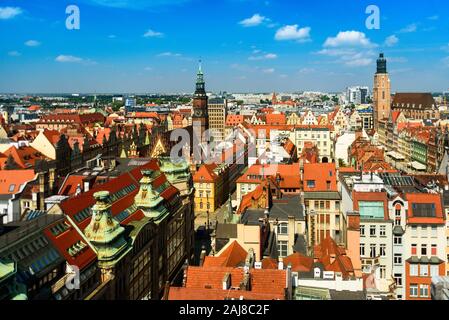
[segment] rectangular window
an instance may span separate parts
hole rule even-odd
[[[382,265],[380,267],[380,277],[381,279],[385,279],[386,277],[386,266]]]
[[[361,257],[365,257],[365,246],[364,244],[360,244],[360,255]]]
[[[410,276],[418,276],[418,265],[416,264],[411,264],[410,267]]]
[[[363,237],[365,236],[365,227],[366,226],[362,225],[360,227],[360,236]]]
[[[376,235],[376,227],[375,225],[371,225],[370,228],[370,236],[375,237]]]
[[[439,266],[437,265],[431,265],[430,268],[430,276],[432,277],[439,276]]]
[[[402,255],[400,254],[394,254],[394,264],[397,265],[402,265]]]
[[[426,265],[421,264],[420,267],[420,276],[423,277],[427,277],[429,274],[429,267],[430,266]]]
[[[288,254],[288,241],[278,241],[278,256],[281,257],[286,257]]]
[[[423,256],[427,256],[427,246],[426,244],[422,244],[421,247],[421,255]]]
[[[428,236],[428,227],[426,226],[422,226],[421,231],[421,236],[425,238],[429,237]]]
[[[433,256],[437,256],[437,246],[436,244],[432,244],[431,247],[431,255]]]
[[[380,244],[380,255],[381,257],[385,257],[386,255],[386,244]]]
[[[394,274],[394,278],[397,286],[400,286],[398,287],[402,286],[402,274]]]
[[[415,284],[411,284],[410,287],[410,292],[409,290],[410,297],[417,297],[418,295],[418,285]]]
[[[401,245],[402,243],[402,237],[398,236],[394,236],[394,244],[397,245]]]
[[[315,180],[308,180],[307,183],[307,187],[310,188],[315,188]]]
[[[417,226],[412,226],[411,231],[412,231],[411,233],[412,237],[417,237]]]
[[[421,298],[425,298],[429,297],[429,289],[428,285],[422,284],[420,286],[420,296]]]
[[[412,244],[411,249],[411,254],[415,256],[417,255],[417,246],[416,244]]]
[[[370,244],[370,256],[371,258],[375,258],[377,257],[376,252],[376,244]]]
[[[436,226],[432,226],[431,229],[431,236],[432,238],[436,238],[437,236],[437,228]]]
[[[380,228],[380,236],[384,237],[385,235],[386,237],[386,227],[385,225],[381,225]]]

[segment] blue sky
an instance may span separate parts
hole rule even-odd
[[[318,1],[294,0],[77,0],[70,1],[54,0],[1,0],[0,8],[0,92],[192,92],[198,59],[202,58],[208,90],[241,92],[250,91],[258,92],[311,90],[340,91],[351,85],[372,85],[376,58],[379,52],[384,52],[389,60],[393,91],[434,91],[449,90],[449,3],[444,0],[411,1],[322,0]],[[365,25],[367,5],[376,4],[380,10],[380,30],[368,30]],[[66,30],[66,6],[76,4],[80,10],[80,30]]]

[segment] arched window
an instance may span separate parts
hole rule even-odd
[[[288,233],[288,223],[279,223],[277,227],[277,233],[280,235],[287,235]]]

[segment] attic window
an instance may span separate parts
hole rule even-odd
[[[16,184],[15,186],[15,184],[11,184],[9,188],[9,192],[14,192]]]
[[[315,188],[315,180],[308,180],[307,183],[307,187],[310,188]]]

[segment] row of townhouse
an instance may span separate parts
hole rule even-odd
[[[419,184],[413,177],[390,173],[372,174],[362,174],[358,173],[340,173],[343,208],[344,212],[353,212],[360,216],[360,256],[363,273],[374,273],[379,287],[382,291],[393,291],[396,299],[405,300],[430,300],[430,287],[432,277],[445,275],[447,259],[447,235],[446,218],[443,206],[441,190],[430,190]]]

